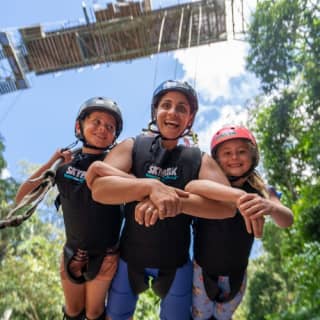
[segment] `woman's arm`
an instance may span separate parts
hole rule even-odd
[[[135,201],[141,201],[148,196],[157,208],[161,217],[177,214],[181,209],[180,197],[183,191],[179,192],[156,179],[142,178],[136,178],[130,174],[132,163],[132,158],[133,140],[129,139],[114,147],[103,162],[94,162],[89,168],[86,175],[87,183],[92,192],[93,199],[104,204],[116,204]]]
[[[216,162],[216,161],[206,154],[204,154],[199,174],[199,179],[191,181],[186,185],[185,190],[195,195],[206,198],[206,199],[215,200],[212,204],[213,205],[212,210],[217,211],[222,210],[220,211],[228,213],[228,216],[233,216],[236,211],[236,203],[242,194],[246,194],[243,190],[231,187],[226,177]],[[208,216],[214,217],[219,212],[212,212]],[[199,199],[196,201],[200,201]]]

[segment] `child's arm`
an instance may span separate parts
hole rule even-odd
[[[29,177],[26,181],[21,184],[18,190],[15,198],[15,202],[18,204],[24,197],[27,194],[33,190],[43,182],[41,180],[31,181],[34,179],[39,177],[55,163],[55,161],[62,157],[63,159],[64,157],[64,162],[68,162],[71,161],[72,157],[72,152],[69,150],[62,151],[57,149],[48,161],[44,164]]]
[[[246,192],[240,189],[231,187],[211,180],[203,179],[198,180],[194,180],[188,183],[185,188],[186,191],[205,197],[209,199],[231,203],[236,204],[237,201],[241,196],[246,194]]]
[[[287,207],[282,204],[275,194],[271,192],[269,199],[265,199],[257,194],[248,194],[241,196],[238,202],[238,207],[243,216],[248,217],[251,219],[255,219],[269,214],[276,224],[281,228],[285,228],[291,226],[293,222],[293,214],[291,210]]]

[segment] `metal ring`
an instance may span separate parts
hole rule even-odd
[[[148,207],[146,211],[148,212],[152,212],[153,211],[153,207]]]

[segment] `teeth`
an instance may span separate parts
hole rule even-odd
[[[164,123],[168,126],[172,126],[177,127],[179,126],[175,123],[166,122]]]

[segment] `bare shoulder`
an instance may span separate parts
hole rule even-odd
[[[131,168],[132,162],[132,151],[134,143],[134,139],[132,138],[128,138],[117,144],[108,154],[104,160],[104,162],[105,162],[113,166],[126,172],[129,172]]]
[[[201,167],[200,168],[199,175],[199,179],[206,179],[211,180],[225,184],[229,184],[224,173],[222,171],[217,162],[210,156],[206,153],[204,153],[202,157]]]

